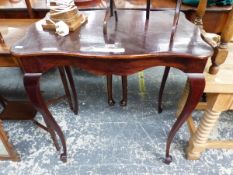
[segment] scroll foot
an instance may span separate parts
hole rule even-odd
[[[60,156],[60,160],[65,163],[67,162],[67,155],[64,153],[63,152]]]
[[[168,155],[168,157],[167,155],[163,161],[165,164],[169,165],[172,161],[172,156]]]

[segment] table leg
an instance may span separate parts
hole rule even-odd
[[[161,84],[159,92],[158,105],[158,113],[161,113],[163,109],[162,108],[162,99],[165,86],[166,82],[167,79],[169,74],[170,68],[171,67],[165,67],[165,68]]]
[[[39,81],[42,74],[43,73],[25,73],[24,76],[24,83],[25,89],[31,102],[36,109],[37,111],[41,113],[49,131],[50,131],[51,136],[56,147],[57,148],[58,148],[58,144],[56,134],[58,135],[61,142],[63,148],[63,152],[60,157],[60,159],[64,162],[68,161],[67,160],[67,151],[65,138],[63,133],[60,127],[55,120],[52,115],[49,111],[47,106],[41,94],[40,90],[40,86]]]
[[[78,114],[78,99],[77,92],[75,86],[74,80],[72,74],[71,67],[69,66],[65,66],[65,70],[69,81],[72,94],[73,100],[73,109],[75,110],[73,110],[76,115]]]
[[[195,73],[191,74],[187,74],[188,76],[189,88],[190,88],[187,100],[181,113],[177,119],[175,123],[169,133],[166,145],[166,157],[164,161],[164,163],[168,164],[171,163],[172,159],[172,158],[169,153],[170,151],[170,146],[173,139],[176,133],[188,118],[191,114],[192,112],[195,108],[199,101],[204,90],[205,84],[205,80],[203,74]]]
[[[75,85],[72,74],[71,70],[72,69],[68,66],[64,67],[59,67],[59,71],[64,88],[68,101],[70,107],[73,112],[77,115],[78,113],[78,99],[76,90]],[[71,91],[70,93],[69,88],[69,87],[70,85]],[[68,84],[67,77],[69,81],[69,85],[68,86]],[[72,92],[72,95],[71,97],[71,93]],[[73,96],[73,101],[72,99]]]
[[[107,87],[108,99],[108,103],[111,107],[112,106],[116,103],[115,102],[112,95],[112,75],[108,75],[106,76],[107,80]]]
[[[63,85],[67,99],[68,102],[71,110],[73,111],[73,106],[71,96],[69,89],[68,84],[66,77],[66,75],[63,67],[60,67],[58,68],[60,75]]]
[[[122,76],[122,90],[123,96],[121,101],[120,102],[121,107],[122,106],[126,106],[127,104],[127,76]]]

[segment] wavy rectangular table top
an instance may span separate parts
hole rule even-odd
[[[85,13],[88,17],[88,22],[83,26],[82,26],[80,31],[71,32],[68,36],[64,37],[59,36],[52,31],[46,31],[42,29],[41,25],[44,21],[40,21],[30,27],[25,37],[13,45],[12,50],[13,55],[18,56],[53,54],[61,54],[81,56],[110,56],[135,55],[133,56],[149,54],[155,55],[160,54],[174,55],[179,54],[193,56],[200,58],[210,56],[212,52],[212,48],[201,39],[200,32],[198,28],[187,20],[183,14],[181,14],[176,34],[174,38],[174,43],[169,46],[169,42],[171,35],[174,11],[152,11],[150,14],[150,19],[148,24],[146,24],[145,15],[145,11],[135,11],[131,10],[125,11],[118,11],[118,23],[115,22],[114,18],[110,19],[107,25],[107,35],[103,35],[103,26],[105,14],[105,10],[91,11]]]

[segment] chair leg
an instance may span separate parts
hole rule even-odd
[[[106,76],[107,82],[107,89],[108,99],[108,103],[111,107],[112,106],[116,103],[115,102],[112,95],[112,75],[108,75]]]
[[[206,109],[204,115],[201,120],[200,124],[193,136],[190,138],[188,147],[186,151],[186,155],[189,160],[196,160],[200,158],[202,152],[204,152],[207,147],[208,139],[210,134],[219,118],[221,112],[213,110],[211,104],[210,106],[209,104],[208,109]]]
[[[167,79],[169,74],[170,68],[171,67],[165,67],[165,68],[161,84],[159,92],[158,105],[158,113],[161,113],[163,109],[162,108],[162,99],[165,86],[166,82]]]
[[[123,76],[121,77],[122,79],[122,94],[123,96],[121,101],[120,102],[121,107],[122,106],[126,106],[127,104],[127,85],[128,87],[127,83],[128,85],[127,80],[127,76]]]
[[[25,74],[24,75],[24,83],[25,89],[31,102],[37,110],[37,111],[41,113],[46,124],[52,139],[57,150],[60,150],[60,148],[58,144],[61,143],[62,149],[63,147],[62,152],[60,156],[60,159],[64,162],[68,161],[67,160],[67,150],[65,138],[63,133],[60,127],[57,123],[48,109],[48,108],[41,94],[39,82],[40,76],[41,78],[42,73],[27,73]],[[56,135],[56,133],[58,137],[60,142],[58,142]]]

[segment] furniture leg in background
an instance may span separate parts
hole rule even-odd
[[[207,149],[216,148],[229,149],[233,149],[233,141],[217,141],[209,140],[209,136],[220,116],[221,112],[233,109],[233,94],[221,94],[215,93],[213,94],[208,94],[207,99],[207,106],[205,110],[205,112],[198,127],[194,132],[191,137],[189,141],[189,145],[187,149],[187,158],[191,160],[195,160],[200,158],[202,152],[203,152]]]
[[[206,67],[205,74],[206,86],[204,91],[207,95],[207,102],[199,102],[197,109],[205,110],[204,114],[201,119],[200,124],[196,127],[193,120],[192,116],[189,117],[188,122],[188,127],[191,135],[189,140],[189,144],[186,151],[187,158],[191,160],[195,160],[200,158],[201,154],[207,149],[219,148],[226,149],[233,149],[233,137],[231,142],[231,140],[210,140],[209,137],[219,118],[221,113],[222,112],[233,109],[233,82],[232,77],[233,73],[232,56],[232,52],[228,57],[226,62],[220,67],[219,71],[216,75],[212,75],[208,73],[208,66]],[[187,82],[179,103],[178,104],[177,117],[180,113],[180,109],[182,109],[184,105],[185,99],[186,101],[189,91],[189,85]],[[221,125],[221,121],[219,124]]]
[[[232,9],[229,15],[225,24],[222,32],[221,35],[220,43],[215,47],[214,54],[211,58],[212,62],[212,64],[209,69],[209,73],[211,74],[215,74],[218,72],[219,68],[220,65],[224,63],[227,57],[229,51],[228,48],[228,44],[232,38],[233,36],[233,9]]]
[[[4,130],[3,125],[1,119],[0,121],[0,160],[6,160],[19,161],[20,159],[19,155],[16,152],[11,144],[10,145],[9,139],[7,134]]]

